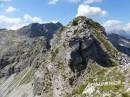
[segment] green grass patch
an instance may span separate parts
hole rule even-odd
[[[72,21],[72,26],[77,26],[78,25],[79,19],[77,18]]]
[[[59,29],[60,32],[64,31],[66,27],[64,26]]]
[[[27,84],[32,81],[33,77],[33,71],[31,70],[25,74],[23,79],[21,79],[20,84],[20,85],[25,84]]]
[[[122,97],[130,97],[130,93],[122,93],[122,95],[121,93]]]
[[[99,40],[99,42],[103,44],[104,47],[105,45],[106,50],[110,52],[109,53],[113,59],[114,58],[115,58],[117,54],[117,52],[108,41],[108,40],[105,39],[103,35],[99,32],[97,32],[96,30],[92,33],[97,37],[95,38]]]
[[[56,56],[59,52],[59,49],[57,48],[53,51],[51,51],[51,62],[53,62],[54,61]]]
[[[100,86],[98,87],[100,91],[111,91],[116,92],[120,90],[118,89],[122,89],[122,85],[103,85],[105,86]]]
[[[78,85],[80,86],[75,86],[77,87],[73,89],[72,94],[73,95],[82,94],[82,93],[86,87],[86,85]]]

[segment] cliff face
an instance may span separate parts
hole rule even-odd
[[[32,97],[33,93],[32,83],[35,70],[36,67],[37,69],[41,62],[43,62],[45,57],[42,55],[45,55],[47,50],[47,43],[45,38],[44,37],[34,38],[32,39],[18,36],[16,37],[12,37],[11,40],[10,40],[3,44],[5,45],[1,45],[1,49],[2,49],[0,53],[0,97],[25,97],[27,96]]]
[[[52,31],[52,33],[53,33],[60,28],[61,25],[57,24],[53,24],[52,23],[48,24],[37,24],[37,26],[34,25],[35,24],[28,25],[28,27],[20,28],[22,29],[20,30],[15,30],[17,31],[2,29],[0,31],[0,74],[0,97],[33,97],[33,87],[34,73],[36,69],[37,68],[45,61],[46,55],[47,52],[50,47],[49,42],[50,39],[49,32],[46,32],[46,35],[44,35],[45,31],[45,27],[41,29],[42,25],[49,27],[52,26],[55,26],[50,29],[47,31]],[[30,28],[31,29],[27,28],[32,25],[34,26]],[[54,34],[51,34],[51,39],[53,35]],[[41,32],[36,32],[34,31],[40,31]],[[21,34],[21,33],[25,33],[26,34]],[[35,32],[35,34],[34,36],[34,32]],[[33,33],[32,31],[33,29]],[[48,33],[48,37],[47,35]]]
[[[67,26],[60,28],[55,34],[49,45],[47,41],[44,37],[38,37],[32,38],[25,36],[14,37],[10,39],[10,41],[14,40],[11,45],[12,46],[7,45],[6,47],[11,48],[6,50],[6,53],[2,54],[0,67],[1,71],[0,82],[0,97],[103,97],[104,95],[117,97],[117,96],[121,97],[126,94],[129,97],[129,85],[130,87],[129,80],[130,82],[129,73],[129,66],[130,60],[128,56],[119,52],[110,42],[105,32],[105,29],[98,23],[92,20],[81,16],[73,19]],[[52,46],[48,50],[48,45]]]
[[[44,76],[40,77],[35,74],[36,76],[35,75],[36,80],[34,90],[35,88],[35,95],[46,97],[76,97],[74,96],[81,97],[87,97],[85,96],[91,97],[89,96],[94,97],[98,95],[101,97],[104,95],[113,96],[113,95],[120,96],[124,94],[124,92],[119,92],[122,91],[127,91],[128,89],[129,88],[124,85],[129,84],[125,82],[129,80],[128,75],[129,75],[127,71],[128,71],[128,68],[126,69],[127,64],[129,64],[129,59],[126,55],[119,52],[113,46],[109,41],[104,29],[101,25],[97,23],[92,20],[85,17],[77,17],[65,27],[61,28],[54,36],[53,40],[51,42],[51,48],[49,52],[48,51],[48,56],[45,64],[41,66],[43,69],[40,68],[38,72],[42,72]],[[110,93],[111,89],[113,89],[112,92],[114,93]],[[39,90],[40,88],[41,92],[39,94]],[[118,86],[119,90],[116,90]],[[124,66],[119,66],[122,65]],[[126,74],[124,73],[127,72]]]

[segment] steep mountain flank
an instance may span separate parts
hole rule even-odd
[[[106,97],[104,96],[113,97],[130,97],[130,66],[130,60],[128,56],[124,54],[119,52],[111,43],[108,38],[104,28],[98,23],[88,18],[80,16],[73,19],[68,25],[61,28],[55,33],[54,37],[50,43],[51,47],[52,48],[48,49],[48,39],[44,37],[29,37],[25,35],[21,35],[17,34],[8,40],[13,44],[9,45],[4,43],[5,47],[9,48],[11,49],[3,50],[6,52],[1,54],[1,59],[0,70],[1,68],[0,75],[1,73],[0,82],[0,97]]]
[[[0,97],[32,97],[33,95],[33,88],[32,84],[33,84],[35,68],[37,68],[44,62],[48,48],[50,48],[48,41],[50,38],[50,36],[43,35],[35,36],[31,37],[26,35],[22,35],[19,33],[24,33],[24,28],[21,28],[20,32],[18,29],[17,31],[2,29],[0,31],[0,67]],[[54,31],[58,30],[58,26],[57,28],[53,25],[55,27],[51,27],[52,34]],[[36,28],[36,29],[40,29],[37,25]],[[48,25],[50,28],[49,24],[42,24],[44,25]],[[38,34],[40,32],[35,32],[35,34]],[[31,29],[28,29],[29,32],[31,32]],[[59,23],[55,25],[57,25],[61,26]],[[41,30],[41,33],[45,32],[43,31]],[[48,31],[46,34],[48,33],[51,34]],[[34,25],[33,30],[35,27]],[[53,36],[53,35],[54,34],[50,35]],[[32,32],[31,34],[33,34]]]
[[[46,61],[38,70],[35,75],[34,88],[34,95],[37,97],[37,96],[44,97],[77,97],[102,97],[103,95],[110,96],[117,96],[122,97],[122,95],[129,95],[129,85],[128,81],[130,80],[128,76],[129,76],[129,65],[130,61],[128,56],[117,51],[109,41],[104,29],[101,25],[97,23],[92,20],[85,17],[77,17],[71,22],[66,26],[61,28],[55,35],[53,40],[51,42],[51,49],[48,54]],[[45,75],[43,76],[39,76],[39,74]],[[120,66],[120,65],[124,65],[125,66]]]
[[[33,95],[33,89],[32,85],[35,68],[39,68],[38,67],[45,59],[44,60],[46,54],[47,48],[47,43],[46,38],[42,37],[34,38],[23,37],[15,35],[13,37],[9,36],[9,38],[5,37],[7,41],[1,41],[0,50],[1,48],[0,57],[0,97],[32,97]],[[15,32],[13,33],[12,31],[13,35]],[[9,33],[11,33],[10,31]]]

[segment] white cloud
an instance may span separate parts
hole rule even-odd
[[[126,23],[126,24],[118,20],[109,20],[105,22],[104,21],[103,25],[105,28],[107,32],[116,31],[125,30],[123,31],[130,32],[130,23]]]
[[[60,1],[58,0],[49,0],[49,4],[55,4]]]
[[[47,3],[54,5],[52,4],[57,4],[60,0],[49,0],[49,2]],[[77,3],[81,1],[82,0],[66,0],[67,2],[72,3]]]
[[[68,2],[73,3],[77,3],[81,1],[82,0],[68,0]]]
[[[12,1],[13,0],[0,0],[0,5],[2,5],[4,3]]]
[[[5,11],[5,12],[10,13],[17,11],[16,10],[16,8],[15,7],[9,6]]]
[[[106,29],[107,31],[116,30],[122,29],[122,27],[123,25],[121,21],[117,20],[109,20],[104,23],[103,24],[103,25]]]
[[[129,22],[126,26],[126,31],[130,32],[130,24]]]
[[[89,4],[102,2],[104,0],[66,0],[67,2],[72,3],[77,3],[81,1],[83,1],[82,5],[83,4]],[[49,0],[49,4],[55,4],[59,2],[61,0]]]
[[[30,23],[31,22],[37,22],[41,23],[42,21],[42,19],[38,17],[33,17],[27,14],[25,14],[23,18],[24,20],[25,21]]]
[[[27,25],[31,23],[38,22],[38,23],[42,23],[44,21],[42,19],[38,17],[34,17],[27,14],[26,15],[25,14],[23,18],[17,18],[7,17],[3,15],[0,15],[0,28],[14,29],[17,29],[23,26]]]
[[[84,3],[85,4],[89,4],[101,2],[104,0],[85,0]]]
[[[78,11],[76,16],[92,16],[97,15],[104,16],[108,13],[107,12],[99,7],[92,7],[88,5],[84,4],[80,4],[78,8]]]
[[[0,2],[9,2],[13,0],[11,0],[0,0]]]

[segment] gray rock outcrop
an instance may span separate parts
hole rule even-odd
[[[98,23],[93,21],[94,20],[81,16],[75,18],[66,26],[61,27],[54,35],[53,39],[49,42],[47,40],[51,38],[40,34],[42,28],[44,25],[35,24],[34,30],[30,31],[30,26],[25,26],[21,31],[26,35],[21,35],[16,31],[12,31],[13,34],[9,33],[14,36],[8,36],[8,30],[6,34],[1,33],[6,36],[6,39],[0,38],[2,41],[0,47],[1,52],[0,53],[0,97],[90,97],[90,95],[85,92],[88,90],[84,89],[90,84],[94,84],[96,86],[91,86],[96,89],[91,96],[92,97],[97,97],[94,95],[98,95],[101,97],[105,94],[102,87],[96,87],[97,82],[104,83],[104,81],[108,81],[106,83],[120,81],[124,84],[120,84],[117,86],[113,86],[111,91],[116,93],[112,93],[114,94],[123,95],[123,92],[119,91],[129,90],[124,87],[125,82],[128,82],[129,78],[125,78],[124,73],[129,73],[124,69],[120,65],[124,66],[130,63],[128,56],[118,51],[111,43],[108,38],[104,28]],[[29,35],[36,31],[40,31],[40,32],[36,33],[36,37],[32,37],[28,36]],[[59,23],[55,26],[61,25]],[[39,30],[36,28],[40,26]],[[86,93],[84,96],[83,92]],[[6,49],[2,48],[6,47]],[[113,96],[112,94],[109,95]]]

